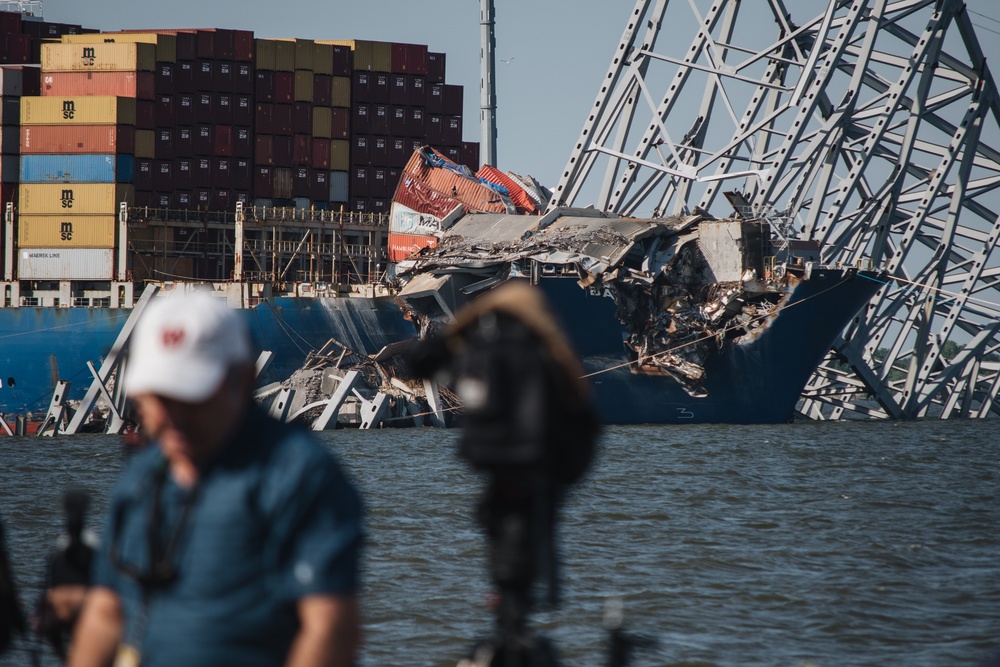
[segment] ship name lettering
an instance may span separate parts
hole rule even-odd
[[[612,291],[609,287],[604,287],[604,288],[592,286],[588,290],[590,296],[609,298],[614,298],[614,295]]]

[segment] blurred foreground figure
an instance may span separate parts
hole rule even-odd
[[[358,569],[362,538],[360,499],[329,451],[305,433],[271,420],[253,403],[254,361],[249,333],[240,316],[206,293],[163,297],[151,305],[135,329],[124,380],[142,429],[154,444],[134,455],[113,493],[90,591],[70,650],[70,666],[141,664],[145,667],[353,665],[359,642]]]
[[[8,560],[3,525],[0,520],[0,656],[8,649],[13,639],[15,633],[23,634],[25,629],[25,623],[11,567]]]

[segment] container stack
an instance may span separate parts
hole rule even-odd
[[[8,202],[17,207],[20,176],[20,111],[22,95],[39,95],[39,67],[29,65],[1,65],[0,70],[0,217],[5,215]],[[0,257],[4,257],[7,234],[3,233],[4,225],[0,221]]]

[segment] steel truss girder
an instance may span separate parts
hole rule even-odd
[[[639,0],[635,5],[590,114],[553,194],[553,205],[594,206],[607,212],[644,217],[703,208],[711,211],[721,190],[741,190],[753,213],[792,221],[799,238],[821,241],[825,262],[884,266],[893,277],[844,332],[807,385],[799,405],[800,415],[814,419],[840,418],[848,414],[879,418],[983,417],[1000,412],[1000,255],[993,252],[1000,237],[1000,98],[962,0],[797,0],[786,8],[786,0]]]

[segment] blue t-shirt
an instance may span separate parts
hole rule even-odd
[[[101,550],[96,559],[93,583],[116,590],[125,608],[125,641],[141,650],[143,667],[253,666],[282,665],[298,627],[296,604],[301,597],[314,594],[354,595],[359,589],[359,554],[362,538],[360,498],[329,451],[304,432],[276,423],[255,409],[219,457],[200,476],[196,491],[182,489],[171,479],[159,447],[152,446],[137,454],[124,472],[112,496]],[[135,577],[150,574],[150,544],[176,574],[171,583],[150,588],[144,605],[142,588]],[[160,516],[158,539],[151,539],[149,529],[153,515]],[[159,495],[159,511],[153,509],[154,495]]]

